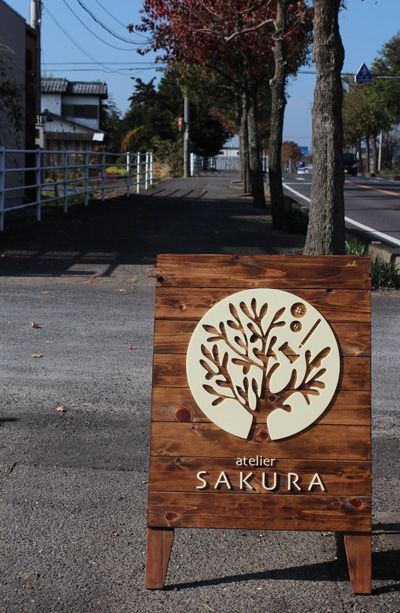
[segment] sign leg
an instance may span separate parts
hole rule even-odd
[[[147,533],[146,573],[145,582],[145,589],[161,589],[164,587],[174,535],[174,529],[154,528],[148,528]]]
[[[354,594],[371,594],[372,588],[372,541],[371,534],[353,533],[349,534],[344,534],[344,542],[349,572],[352,589]]]

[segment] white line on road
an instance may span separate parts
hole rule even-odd
[[[283,186],[289,191],[293,193],[297,196],[303,199],[309,203],[310,203],[310,199],[299,192],[290,187],[288,184],[284,183],[283,182]]]
[[[345,222],[353,225],[358,228],[368,232],[373,235],[386,241],[397,246],[400,246],[400,240],[390,236],[382,232],[376,230],[366,225],[356,221],[350,218],[345,216]],[[285,183],[282,185],[289,191],[293,193],[298,197],[303,198],[306,202],[310,203],[310,199],[299,192],[295,190]]]

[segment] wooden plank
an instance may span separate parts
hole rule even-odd
[[[227,491],[227,486],[215,487],[219,474],[223,472],[228,475],[232,488],[231,492],[238,495],[261,494],[272,496],[288,494],[288,473],[295,473],[300,475],[299,485],[303,490],[298,495],[310,496],[308,489],[316,472],[320,475],[328,495],[350,495],[359,497],[371,495],[371,462],[316,461],[302,460],[277,460],[275,467],[241,467],[236,465],[236,459],[214,458],[208,463],[204,458],[192,457],[153,457],[151,462],[149,484],[149,490],[156,491],[196,492],[196,487],[203,484],[197,478],[197,474],[201,471],[207,471],[207,475],[202,475],[210,485],[201,491],[223,493]],[[251,472],[255,475],[251,480],[251,485],[255,490],[245,490],[240,488],[240,471],[247,475]],[[262,481],[262,472],[266,473],[265,483],[270,487],[276,486],[273,491],[264,489]],[[274,473],[277,474],[276,483]],[[321,491],[318,487],[317,493]]]
[[[158,256],[156,276],[158,285],[165,287],[232,287],[232,278],[238,288],[271,287],[278,289],[311,288],[338,289],[370,289],[371,266],[369,258],[334,256],[311,257],[303,256],[257,256],[219,255],[166,254]]]
[[[369,498],[359,498],[360,506],[355,508],[350,497],[314,496],[308,498],[309,504],[305,505],[303,496],[236,496],[229,493],[201,493],[149,492],[148,525],[152,527],[226,528],[284,530],[305,530],[358,532],[371,531],[371,502]]]
[[[158,287],[156,294],[156,318],[176,319],[180,321],[189,320],[199,320],[215,304],[224,298],[238,291],[238,287],[220,288],[180,288]],[[347,322],[361,321],[369,322],[371,318],[370,292],[366,290],[345,290],[339,289],[331,290],[321,289],[315,290],[299,289],[295,288],[292,292],[311,303],[330,322],[340,321]],[[353,305],[357,305],[356,310]]]
[[[371,594],[372,590],[372,540],[370,534],[358,534],[344,534],[345,549],[352,588],[354,594]]]
[[[153,386],[172,387],[187,387],[186,368],[186,354],[155,354],[153,364]],[[349,357],[342,360],[342,376],[341,389],[346,390],[351,390],[366,391],[370,389],[371,380],[370,365],[370,359],[367,357]]]
[[[186,320],[182,321],[178,320],[156,320],[155,328],[154,349],[156,353],[162,353],[177,354],[186,352],[191,336],[198,322]],[[331,322],[331,326],[337,338],[340,339],[340,347],[341,355],[347,357],[370,356],[371,352],[371,343],[370,324],[366,322],[361,323],[357,322]]]
[[[264,440],[265,426],[261,425],[255,426],[252,440],[246,440],[225,433],[214,424],[194,423],[167,423],[153,422],[151,434],[151,455],[168,456],[193,456],[209,458],[226,457],[242,457],[244,453],[248,457],[255,457],[261,454],[268,457],[281,458],[332,459],[351,460],[370,460],[370,426],[327,426],[317,425],[297,435],[282,441],[269,441]]]
[[[189,388],[177,388],[155,387],[153,391],[152,404],[152,421],[167,421],[174,422],[178,421],[193,422],[209,422],[209,420],[200,409],[194,399]],[[371,421],[371,400],[369,391],[339,391],[332,405],[322,416],[319,424],[328,425],[334,424],[343,425],[369,425]],[[261,403],[260,412],[255,412],[254,417],[257,423],[265,423],[264,410],[267,401]]]
[[[148,528],[147,533],[146,567],[145,586],[146,589],[160,589],[164,588],[170,555],[173,543],[174,533],[173,529]]]

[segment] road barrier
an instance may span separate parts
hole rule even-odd
[[[103,201],[109,190],[121,190],[129,196],[133,192],[139,193],[142,189],[147,190],[153,182],[153,152],[139,153],[80,152],[72,151],[59,151],[10,149],[0,148],[0,231],[4,230],[5,215],[10,212],[35,206],[37,221],[41,221],[43,206],[53,203],[61,203],[66,214],[71,203],[82,201],[87,207],[91,196],[95,195]]]

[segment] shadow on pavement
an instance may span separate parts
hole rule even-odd
[[[277,569],[213,578],[213,579],[189,582],[167,586],[165,590],[181,590],[207,586],[220,585],[258,580],[325,581],[349,581],[346,559],[343,552],[337,559],[330,561],[286,568]],[[373,553],[373,579],[391,581],[400,579],[400,550]],[[373,595],[389,592],[400,591],[400,583],[373,588]]]
[[[38,225],[31,219],[16,220],[6,217],[6,231],[0,238],[0,274],[4,276],[60,276],[90,275],[111,276],[117,266],[133,264],[154,264],[157,253],[280,253],[302,248],[303,236],[273,233],[267,212],[253,209],[251,199],[241,198],[239,193],[227,179],[203,177],[189,180],[177,180],[162,184],[144,195],[134,195],[129,198],[116,198],[104,202],[94,201],[85,209],[82,205],[74,206],[66,217],[59,208],[44,209],[42,222]]]

